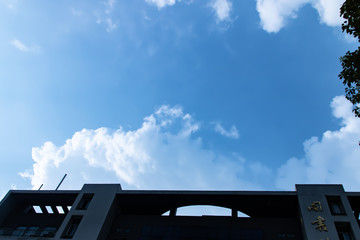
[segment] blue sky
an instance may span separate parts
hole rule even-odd
[[[239,1],[227,0],[148,0],[64,1],[60,3],[13,0],[0,0],[0,157],[2,164],[0,179],[2,183],[0,194],[6,193],[10,188],[36,189],[43,183],[45,189],[54,189],[64,174],[69,175],[62,185],[62,189],[79,189],[83,183],[100,182],[120,182],[124,189],[208,189],[293,190],[295,183],[344,183],[346,190],[359,190],[360,149],[358,145],[360,134],[360,121],[352,116],[350,104],[343,98],[344,88],[337,76],[341,70],[339,57],[357,46],[355,41],[341,32],[341,20],[338,10],[343,1],[298,0],[294,1],[268,0]]]

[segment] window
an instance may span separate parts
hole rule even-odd
[[[56,227],[47,227],[43,228],[43,229],[40,234],[41,237],[54,237],[56,232]]]
[[[335,224],[338,234],[340,240],[355,240],[355,238],[353,236],[350,224],[349,222],[335,222]]]
[[[1,229],[0,230],[0,236],[12,236],[13,232],[13,229],[9,228],[3,228]]]
[[[14,232],[13,231],[12,236],[23,236],[23,234],[24,234],[26,230],[26,226],[18,226]]]
[[[39,229],[39,227],[33,226],[28,228],[27,229],[27,230],[24,235],[25,236],[38,236],[38,233],[37,233]]]
[[[74,235],[81,221],[83,216],[79,216],[73,215],[75,216],[72,216],[62,235],[61,238],[65,238],[69,239],[73,238]]]
[[[49,214],[54,214],[54,213],[51,206],[45,206],[46,209]]]
[[[77,207],[77,210],[86,210],[88,207],[94,195],[95,194],[84,194],[81,199]]]
[[[59,214],[65,214],[64,209],[63,210],[62,206],[56,206],[56,208]]]
[[[288,233],[278,233],[277,235],[278,239],[295,239],[295,234],[291,233],[290,234]]]
[[[341,200],[340,196],[328,196],[326,197],[327,199],[330,210],[333,216],[334,215],[345,215],[345,213]]]
[[[35,212],[35,213],[40,214],[44,213],[43,212],[40,206],[33,206],[33,208]]]

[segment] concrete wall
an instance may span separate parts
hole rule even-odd
[[[54,239],[63,239],[62,237],[70,220],[74,216],[82,216],[82,219],[72,239],[75,240],[103,240],[107,234],[108,230],[106,226],[105,222],[109,221],[109,218],[112,217],[109,213],[111,209],[114,205],[114,201],[116,194],[121,188],[120,184],[85,184],[82,189],[80,193],[76,199],[73,206],[67,215],[64,221],[60,227]],[[77,209],[77,207],[82,198],[84,194],[94,194],[92,199],[87,209],[85,210],[81,210]]]
[[[349,223],[351,227],[355,239],[360,239],[360,233],[358,225],[342,185],[295,185],[298,193],[299,205],[302,218],[301,221],[304,234],[304,239],[311,240],[315,239],[324,240],[330,239],[331,240],[339,240],[338,234],[335,223]],[[344,215],[334,215],[330,210],[327,197],[339,197],[344,210]],[[318,223],[319,217],[323,218],[326,229],[324,229],[324,226],[320,227]],[[318,207],[321,206],[321,209]]]

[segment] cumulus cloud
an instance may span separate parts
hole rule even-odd
[[[343,21],[343,19],[339,16],[340,14],[340,8],[341,6],[344,2],[344,0],[331,0],[333,1],[325,0],[318,0],[313,3],[313,7],[317,9],[318,13],[319,13],[321,22],[326,24],[330,26],[340,26]]]
[[[232,3],[228,0],[210,0],[210,4],[209,5],[214,11],[218,21],[223,21],[229,19],[230,14],[232,7]],[[149,4],[154,5],[159,9],[161,9],[167,6],[172,6],[178,1],[174,0],[144,0]],[[193,2],[191,0],[188,4]]]
[[[20,175],[26,178],[30,178],[34,190],[44,183],[44,189],[54,188],[66,172],[68,175],[61,188],[78,189],[85,183],[91,182],[99,183],[120,182],[124,188],[157,189],[260,189],[256,172],[267,168],[259,163],[248,162],[237,154],[220,154],[205,148],[200,137],[195,137],[201,126],[190,114],[184,113],[180,106],[172,107],[164,105],[159,108],[152,114],[144,118],[142,126],[135,130],[126,131],[122,128],[114,130],[103,128],[93,130],[87,129],[77,132],[60,147],[51,142],[46,142],[40,147],[33,148],[32,155],[34,162],[33,167]],[[262,177],[266,177],[272,172],[268,170]]]
[[[230,14],[232,7],[232,3],[228,0],[212,0],[210,5],[214,10],[216,14],[218,21],[223,21],[229,19]]]
[[[228,130],[224,129],[224,128],[220,123],[216,123],[214,129],[214,130],[222,135],[227,137],[230,138],[237,139],[239,138],[239,134],[237,129],[234,125],[229,129],[231,130]]]
[[[360,148],[358,144],[360,133],[360,119],[354,117],[351,104],[342,96],[334,98],[331,103],[334,118],[341,120],[341,126],[338,130],[327,131],[320,137],[312,137],[304,142],[304,158],[290,158],[275,171],[267,167],[264,163],[245,160],[239,153],[220,153],[214,150],[206,148],[201,137],[201,124],[179,106],[172,107],[164,105],[145,118],[141,126],[134,130],[125,130],[121,128],[113,130],[107,128],[85,129],[77,132],[62,145],[58,146],[51,142],[46,142],[41,146],[32,148],[33,167],[19,174],[30,180],[34,190],[44,183],[43,189],[54,189],[65,173],[69,174],[61,189],[78,189],[85,183],[121,183],[125,189],[137,188],[142,189],[245,189],[252,190],[270,188],[293,190],[294,184],[303,183],[342,183],[347,190],[358,190],[360,183]],[[220,133],[229,137],[239,136],[235,127],[225,130],[220,123],[214,127]]]
[[[19,40],[15,38],[16,39],[14,39],[9,43],[19,50],[23,52],[28,52],[37,53],[39,52],[39,48],[38,46],[34,46],[30,47],[27,46]]]
[[[278,175],[276,181],[277,187],[283,189],[293,189],[294,183],[339,183],[344,185],[347,190],[359,190],[360,182],[360,175],[358,174],[360,170],[360,148],[358,144],[360,133],[360,119],[353,116],[351,103],[342,96],[339,96],[334,98],[331,104],[333,111],[333,116],[341,120],[341,128],[336,131],[326,131],[321,138],[313,137],[304,142],[305,157],[301,159],[293,158],[290,159],[278,169]]]
[[[166,6],[171,6],[175,4],[176,2],[176,0],[144,0],[149,4],[150,4],[154,5],[158,7],[158,9],[160,9]]]
[[[318,12],[320,17],[320,21],[330,26],[337,26],[341,24],[342,20],[339,15],[340,15],[340,7],[345,0],[294,0],[290,1],[286,0],[257,0],[257,9],[261,21],[261,25],[264,30],[268,32],[278,32],[286,23],[289,18],[296,18],[296,14],[299,9],[307,4],[311,4]]]

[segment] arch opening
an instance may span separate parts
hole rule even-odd
[[[189,205],[191,206],[186,206],[180,207],[176,209],[176,216],[189,216],[193,217],[206,216],[231,216],[231,209],[229,208],[216,206],[208,205]],[[169,216],[170,214],[170,210],[166,212],[161,216]]]
[[[208,205],[192,205],[190,206],[186,206],[178,208],[176,214],[178,216],[231,216],[231,209],[223,207]]]
[[[237,210],[233,211],[229,208],[219,206],[207,205],[188,205],[190,206],[185,206],[177,208],[175,212],[175,216],[223,216],[245,218],[250,218],[250,216],[242,212]],[[168,216],[172,215],[170,210],[162,214],[162,216]]]

